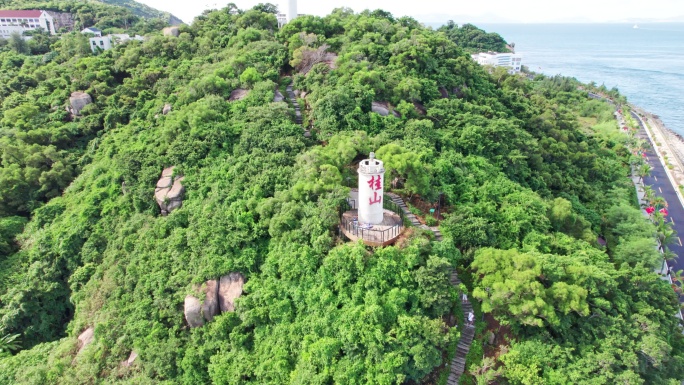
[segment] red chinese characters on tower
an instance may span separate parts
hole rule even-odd
[[[369,197],[369,205],[372,205],[376,203],[381,203],[382,201],[382,196],[378,194],[377,190],[381,190],[382,188],[382,179],[380,175],[376,175],[378,176],[372,176],[372,178],[367,182],[369,186],[373,191],[374,189],[373,198]]]
[[[382,181],[381,176],[377,175],[379,176],[372,176],[372,178],[367,182],[369,186],[372,190],[378,190],[382,189]]]

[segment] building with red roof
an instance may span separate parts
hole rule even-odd
[[[48,12],[41,10],[0,10],[0,38],[9,38],[11,34],[16,33],[23,35],[24,32],[34,30],[41,29],[48,32],[53,35],[56,34],[53,17]]]

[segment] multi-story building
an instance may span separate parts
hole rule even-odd
[[[479,65],[486,65],[508,67],[510,73],[516,73],[521,72],[522,64],[521,65],[522,55],[513,53],[499,53],[489,51],[491,52],[485,52],[474,54],[471,56]]]
[[[96,52],[98,48],[102,50],[108,50],[112,48],[112,40],[109,35],[105,36],[98,36],[92,37],[89,39],[92,52]]]
[[[124,43],[133,40],[144,41],[144,37],[137,35],[133,37],[126,34],[110,34],[105,36],[101,36],[101,31],[99,36],[89,38],[91,50],[95,53],[98,49],[105,50],[111,49],[114,45]],[[82,33],[92,33],[92,31],[83,30]]]
[[[39,10],[0,10],[0,37],[4,38],[8,38],[15,32],[21,35],[25,32],[40,29],[48,32],[53,35],[56,34],[53,17],[45,11]]]

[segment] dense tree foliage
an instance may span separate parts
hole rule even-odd
[[[509,52],[506,41],[498,34],[494,32],[489,33],[471,24],[466,23],[459,27],[456,23],[451,20],[437,30],[443,32],[453,41],[465,50],[472,53],[489,51],[500,52]]]
[[[684,342],[674,314],[678,305],[671,288],[653,273],[659,230],[640,214],[628,176],[631,155],[619,133],[608,105],[588,98],[575,79],[538,77],[533,80],[476,65],[455,33],[424,28],[415,20],[378,10],[358,13],[338,8],[326,17],[302,16],[279,30],[271,4],[244,11],[231,6],[201,15],[176,38],[152,32],[144,42],[133,41],[93,55],[79,33],[44,42],[44,53],[0,45],[0,339],[0,383],[395,384],[419,382],[441,365],[459,334],[445,324],[458,309],[457,292],[448,282],[453,267],[474,272],[473,293],[501,324],[511,327],[513,341],[495,363],[509,383],[591,383],[665,383],[682,377]],[[372,249],[337,237],[339,210],[356,178],[355,163],[372,151],[387,163],[387,187],[425,206],[442,205],[442,242],[413,227],[396,246]],[[183,300],[187,294],[199,295],[197,284],[231,272],[241,272],[248,280],[234,312],[222,313],[201,328],[189,328],[183,316]],[[170,166],[185,177],[183,206],[163,217],[153,197],[161,170]],[[273,99],[290,81],[297,90],[311,137],[294,120],[293,106]],[[76,117],[65,110],[71,91],[86,91],[94,100]],[[77,335],[93,326],[94,341],[80,351]],[[134,350],[140,356],[131,366],[122,364]],[[605,248],[596,241],[599,234],[606,238]],[[104,24],[114,13],[97,16]]]

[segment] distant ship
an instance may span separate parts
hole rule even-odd
[[[633,29],[638,29],[639,27],[636,23],[633,27]]]

